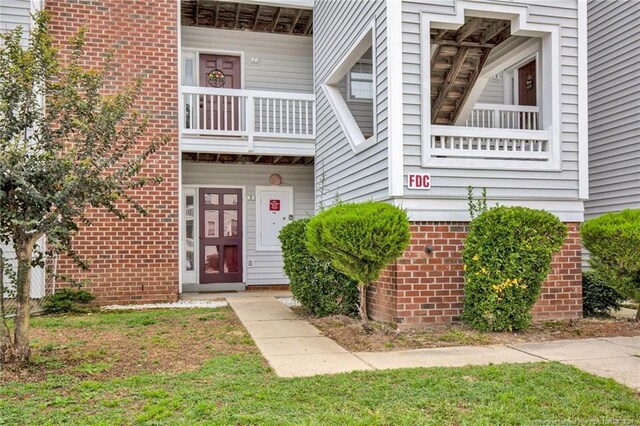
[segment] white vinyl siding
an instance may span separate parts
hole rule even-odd
[[[432,188],[428,191],[404,190],[405,199],[414,199],[414,205],[423,204],[425,211],[431,209],[429,200],[450,200],[451,217],[460,218],[467,217],[465,198],[468,185],[487,188],[489,199],[508,204],[526,204],[534,207],[547,209],[562,216],[581,218],[584,205],[579,197],[578,156],[578,41],[577,2],[572,0],[537,3],[510,0],[509,4],[519,4],[528,6],[528,19],[533,22],[557,24],[561,25],[561,122],[561,170],[536,170],[520,171],[516,163],[512,170],[473,169],[463,168],[421,168],[421,85],[423,81],[420,70],[420,12],[455,14],[455,0],[418,2],[414,1],[403,1],[403,73],[404,101],[403,106],[404,128],[404,154],[405,174],[430,172],[432,180]]]
[[[245,206],[245,248],[247,261],[253,260],[253,267],[248,267],[245,263],[246,285],[259,285],[288,284],[288,279],[283,271],[282,257],[280,252],[266,251],[256,251],[256,205],[257,199],[248,201],[247,196],[257,196],[255,186],[269,186],[269,175],[276,173],[282,177],[282,186],[293,186],[294,194],[293,198],[295,219],[310,217],[313,213],[314,208],[313,195],[313,166],[289,166],[267,165],[237,164],[220,164],[183,162],[182,167],[182,185],[197,185],[201,187],[232,186],[245,186],[244,202]]]
[[[316,144],[316,180],[318,184],[317,202],[326,206],[335,202],[337,196],[344,201],[372,199],[381,200],[388,197],[387,85],[386,19],[385,2],[381,0],[358,1],[316,0],[314,11],[314,42],[316,107],[317,121]],[[322,86],[336,66],[375,18],[374,51],[377,55],[373,59],[375,77],[377,140],[374,145],[356,154],[353,150],[323,90]],[[357,118],[359,114],[357,110],[353,115]]]
[[[313,89],[313,39],[309,37],[207,28],[183,26],[181,35],[183,51],[196,49],[204,53],[216,53],[233,55],[239,53],[244,54],[244,88],[252,90],[265,90],[312,93]],[[256,58],[258,63],[252,63],[251,58]]]
[[[5,32],[3,31],[11,30],[21,25],[25,30],[29,30],[31,23],[31,0],[0,0],[0,31]]]
[[[491,78],[486,85],[482,93],[479,98],[477,103],[505,104],[504,96],[503,75],[501,74],[496,78]]]
[[[637,50],[640,45],[640,1],[598,1],[588,2],[589,66],[589,121],[590,199],[586,203],[587,219],[609,211],[617,211],[627,208],[640,208],[640,57]]]

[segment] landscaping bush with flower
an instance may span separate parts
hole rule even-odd
[[[511,207],[499,206],[487,210],[471,221],[470,232],[466,238],[463,253],[463,258],[465,273],[465,293],[463,315],[463,320],[473,327],[483,331],[500,331],[525,329],[531,324],[531,309],[540,295],[542,285],[550,271],[553,254],[560,250],[567,235],[567,228],[557,217],[548,212],[521,207]]]

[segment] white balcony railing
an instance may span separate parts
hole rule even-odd
[[[468,127],[531,130],[539,130],[539,107],[533,106],[505,105],[499,104],[476,104],[465,124]]]
[[[315,96],[311,94],[232,89],[183,86],[181,90],[181,130],[183,134],[192,136],[239,137],[252,141],[256,138],[276,138],[313,139],[315,135]]]
[[[504,159],[529,160],[549,160],[550,151],[549,146],[550,132],[546,130],[526,130],[433,125],[431,129],[431,155],[437,157]]]

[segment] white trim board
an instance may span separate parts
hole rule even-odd
[[[375,20],[373,20],[358,37],[354,43],[347,51],[322,85],[323,90],[332,109],[353,151],[358,153],[374,145],[377,140],[377,64],[376,59],[377,55],[375,39],[376,31]],[[369,48],[371,48],[373,69],[372,81],[373,89],[373,136],[365,138],[339,89],[337,85]]]
[[[403,26],[402,17],[402,4],[400,0],[387,0],[386,8],[387,18],[387,50],[388,98],[388,163],[389,197],[402,197],[404,190],[404,180],[403,111],[404,96],[403,91],[403,56],[402,33]]]
[[[588,132],[588,45],[587,22],[587,0],[578,0],[577,7],[578,5],[578,150],[579,198],[586,201],[589,197],[589,156],[588,141],[589,137]]]

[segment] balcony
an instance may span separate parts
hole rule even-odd
[[[182,86],[180,98],[180,127],[183,151],[295,155],[314,155],[315,123],[315,98],[314,94],[270,91]]]
[[[432,157],[483,159],[541,160],[548,160],[550,151],[549,147],[550,131],[539,129],[539,108],[530,106],[490,104],[476,104],[470,114],[464,126],[431,125],[431,142],[430,149]]]

